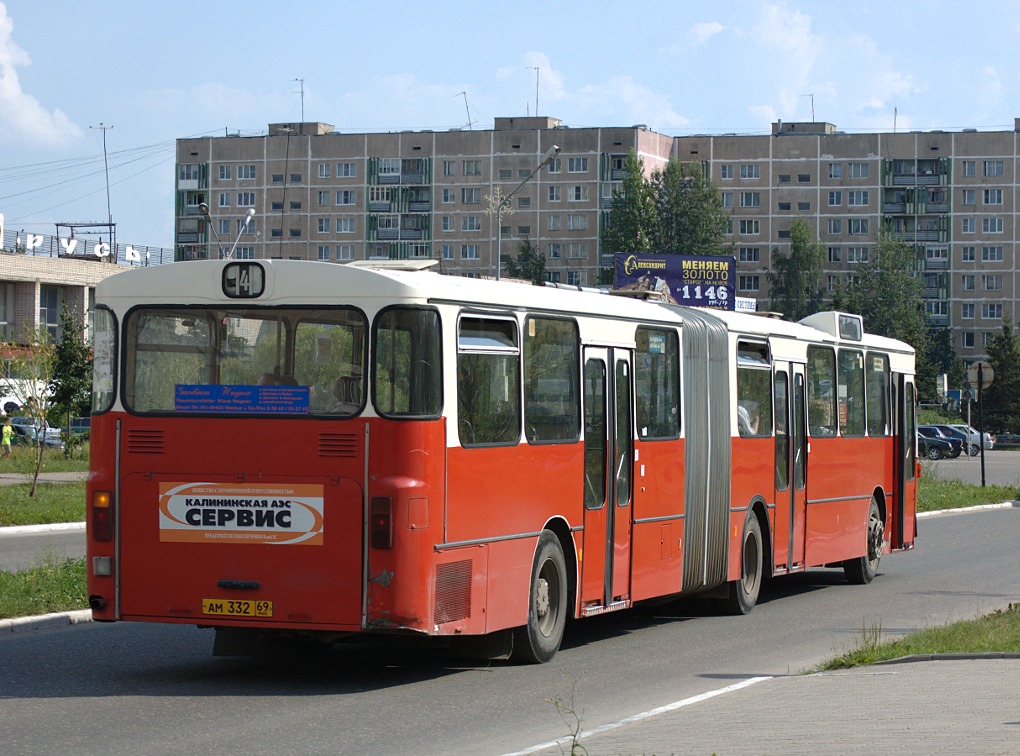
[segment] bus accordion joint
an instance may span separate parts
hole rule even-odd
[[[111,505],[111,494],[107,491],[95,491],[92,498],[92,522],[93,538],[97,541],[111,541],[113,534],[113,517]]]

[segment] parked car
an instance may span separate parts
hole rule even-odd
[[[993,450],[995,446],[996,438],[987,432],[982,435],[977,430],[970,426],[965,424],[951,424],[951,427],[955,428],[966,434],[970,443],[969,452],[970,456],[976,456],[980,451],[980,445],[982,439],[985,450]]]
[[[17,435],[17,443],[36,445],[41,434],[43,445],[62,448],[64,444],[60,429],[49,425],[45,420],[39,421],[27,416],[13,416],[10,421]]]
[[[919,453],[932,461],[936,461],[952,454],[953,448],[951,443],[947,440],[943,438],[934,436],[926,436],[918,432],[917,436]]]
[[[951,450],[946,456],[952,458],[956,458],[960,456],[965,446],[965,439],[955,434],[949,434],[944,432],[936,426],[926,425],[922,425],[918,427],[918,433],[929,438],[941,438],[947,441],[951,444]]]
[[[90,434],[90,417],[79,417],[70,419],[68,427],[63,429],[68,437],[88,439]]]

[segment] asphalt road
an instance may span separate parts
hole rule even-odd
[[[792,674],[859,643],[865,633],[893,637],[923,627],[981,614],[1020,600],[1020,564],[1014,549],[1020,530],[1020,508],[1004,508],[921,518],[917,550],[883,558],[876,581],[866,586],[847,586],[841,570],[817,570],[772,581],[763,591],[761,603],[746,617],[723,616],[707,601],[672,603],[572,623],[561,651],[548,665],[478,664],[387,640],[344,645],[330,651],[281,653],[259,658],[223,659],[210,657],[212,633],[187,626],[93,623],[60,630],[1,635],[0,740],[6,753],[170,753],[491,754],[519,750],[569,733],[570,715],[550,702],[555,700],[580,715],[587,728],[761,675]],[[739,722],[720,722],[719,727],[740,727]],[[881,701],[864,701],[861,706],[881,706]]]

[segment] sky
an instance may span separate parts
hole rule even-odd
[[[494,117],[531,115],[554,116],[570,127],[645,125],[663,134],[768,134],[774,121],[828,121],[844,131],[1012,130],[1020,105],[1020,3],[985,0],[861,0],[843,4],[820,0],[637,0],[632,5],[594,0],[584,3],[517,0],[513,3],[450,0],[440,3],[373,0],[173,3],[146,0],[0,0],[0,207],[7,229],[54,235],[58,223],[115,221],[120,244],[173,247],[175,139],[208,135],[265,133],[269,122],[323,121],[344,132],[465,128],[492,129]]]

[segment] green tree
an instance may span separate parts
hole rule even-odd
[[[601,233],[603,248],[607,253],[630,252],[645,253],[655,251],[651,249],[656,223],[656,210],[652,184],[645,176],[643,161],[637,157],[635,150],[631,148],[625,161],[623,178],[619,189],[614,187],[612,209]]]
[[[796,218],[791,225],[791,242],[790,253],[787,257],[774,248],[771,259],[771,268],[767,273],[770,290],[770,309],[782,312],[784,319],[795,322],[822,309],[825,293],[823,286],[823,268],[825,251],[823,245],[813,236],[810,225],[804,218]]]
[[[32,448],[33,452],[29,496],[33,497],[36,491],[46,446],[42,441],[45,437],[46,420],[52,401],[50,387],[56,361],[56,349],[47,331],[26,329],[21,343],[0,343],[0,352],[10,356],[9,364],[10,378],[4,379],[6,393],[14,397],[26,415],[31,418],[37,442]]]
[[[656,213],[656,223],[653,231],[651,251],[659,253],[693,255],[720,255],[727,253],[725,235],[730,218],[723,208],[720,194],[703,165],[699,163],[684,163],[672,158],[663,170],[655,170],[651,177]]]
[[[55,349],[55,360],[52,378],[50,384],[55,414],[59,413],[62,421],[66,417],[87,415],[90,411],[91,399],[92,369],[90,350],[84,339],[84,328],[83,321],[71,313],[65,305],[61,315],[61,338]]]
[[[517,258],[508,258],[505,263],[505,269],[508,277],[529,280],[536,285],[542,285],[546,279],[545,257],[538,246],[528,238],[519,243]]]
[[[860,266],[843,294],[837,299],[837,308],[860,314],[864,317],[865,329],[871,333],[905,341],[915,348],[916,356],[917,387],[920,398],[933,402],[936,394],[936,369],[930,360],[929,331],[925,322],[922,280],[916,275],[914,248],[883,233],[868,262]]]
[[[987,348],[989,361],[993,370],[993,382],[988,388],[982,390],[984,426],[1000,432],[1020,432],[1020,339],[1014,331],[1012,323],[1008,320],[1003,323],[1001,331],[997,333],[989,340]]]

